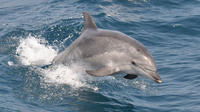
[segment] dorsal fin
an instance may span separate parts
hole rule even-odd
[[[83,12],[84,20],[85,24],[84,25],[84,30],[88,29],[88,28],[92,29],[97,30],[97,27],[95,23],[92,19],[92,18],[89,13],[85,12]]]

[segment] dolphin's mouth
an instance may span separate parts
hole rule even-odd
[[[152,76],[154,81],[158,83],[162,83],[162,81],[160,77],[157,73],[154,73]]]
[[[162,80],[156,80],[157,83],[162,83]]]
[[[153,80],[158,83],[162,83],[162,79],[161,78],[157,72],[158,71],[150,69],[153,68],[149,66],[148,68],[141,65],[138,65],[139,69],[140,68],[146,73],[145,76]]]

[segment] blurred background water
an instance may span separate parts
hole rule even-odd
[[[0,111],[3,112],[89,112],[196,112],[200,111],[200,44],[200,0],[101,0],[13,0],[1,0],[0,3]],[[145,78],[140,77],[134,80],[124,80],[121,75],[98,78],[87,76],[81,76],[70,69],[59,65],[55,68],[40,68],[41,65],[49,64],[56,55],[66,47],[70,45],[80,35],[83,27],[82,11],[88,11],[93,17],[98,27],[100,28],[120,31],[138,40],[146,46],[151,52],[157,63],[159,73],[163,80],[163,84],[157,84]]]

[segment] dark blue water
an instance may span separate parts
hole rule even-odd
[[[0,111],[4,112],[96,112],[200,112],[200,6],[200,0],[106,0],[43,0],[31,0],[1,0],[0,3]],[[157,84],[150,80],[140,77],[135,80],[128,80],[122,79],[123,75],[103,77],[104,78],[84,77],[79,75],[68,68],[61,67],[44,69],[39,66],[48,63],[57,55],[58,51],[62,51],[66,47],[70,45],[80,34],[83,28],[82,11],[88,11],[93,17],[98,27],[105,29],[118,30],[138,40],[146,46],[151,52],[157,63],[159,73],[163,80],[163,84]]]

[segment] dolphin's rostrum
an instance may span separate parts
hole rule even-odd
[[[83,12],[84,19],[85,23],[83,31],[79,38],[74,41],[71,45],[62,52],[53,60],[53,64],[62,64],[70,66],[76,63],[81,64],[85,72],[93,76],[103,76],[112,75],[121,72],[128,74],[123,78],[130,79],[135,79],[138,75],[147,77],[157,82],[157,83],[161,83],[162,81],[160,77],[157,72],[157,67],[151,54],[144,46],[144,45],[139,42],[133,38],[132,38],[127,35],[117,31],[98,29],[95,23],[92,18],[87,12]]]

